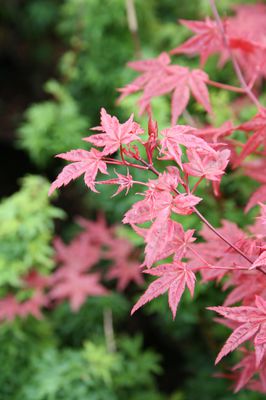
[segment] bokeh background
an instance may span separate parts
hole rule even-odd
[[[2,0],[0,10],[0,113],[1,117],[0,232],[0,295],[2,299],[15,287],[19,297],[19,277],[37,265],[38,270],[47,273],[55,268],[54,260],[53,237],[58,234],[68,243],[78,231],[74,218],[78,215],[94,221],[99,211],[103,212],[109,225],[119,224],[125,212],[134,201],[134,193],[109,199],[115,188],[103,187],[100,195],[91,194],[81,181],[71,184],[49,200],[47,196],[49,185],[64,164],[53,155],[76,148],[87,147],[81,138],[89,135],[89,128],[99,124],[99,111],[102,106],[123,121],[134,111],[137,119],[146,127],[147,117],[137,117],[136,95],[117,105],[117,88],[124,86],[136,75],[125,66],[127,61],[139,58],[151,58],[182,43],[191,34],[177,22],[178,18],[189,19],[201,19],[211,14],[207,0],[135,0],[138,28],[137,35],[130,31],[125,0]],[[41,320],[30,316],[2,322],[0,328],[0,400],[164,400],[219,400],[260,400],[263,396],[246,391],[234,395],[230,389],[230,382],[213,375],[226,372],[224,365],[214,368],[215,356],[227,333],[226,328],[214,325],[205,307],[222,303],[224,295],[214,284],[198,287],[193,301],[187,296],[183,299],[175,321],[171,318],[166,296],[159,298],[130,318],[130,309],[143,289],[132,284],[122,293],[117,292],[115,282],[109,284],[110,295],[89,298],[77,312],[73,312],[67,302],[45,310]],[[226,176],[222,189],[223,196],[217,209],[211,192],[207,195],[202,210],[215,226],[223,216],[243,227],[253,219],[251,212],[244,222],[240,211],[256,184],[248,178],[242,178],[232,173]],[[211,89],[211,99],[216,117],[214,121],[206,120],[218,126],[228,119],[237,118],[228,104],[235,95]],[[216,68],[217,59],[213,56],[205,67],[212,80],[238,84],[229,63],[221,71]],[[168,126],[170,120],[169,99],[164,97],[154,101],[154,115],[161,128]],[[118,234],[132,242],[141,256],[141,240],[126,227],[117,227]],[[108,351],[106,324],[110,316],[116,344],[116,351]],[[231,15],[232,0],[219,0],[218,4],[221,15]],[[193,101],[189,106],[189,112],[204,121],[205,112]],[[180,56],[178,62],[184,66],[196,67],[199,59]],[[185,228],[199,228],[199,223],[192,215],[184,220]],[[251,105],[238,118],[245,120],[255,112]],[[250,0],[241,3],[256,3]]]

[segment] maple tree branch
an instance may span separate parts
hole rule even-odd
[[[194,205],[192,209],[202,222],[215,234],[222,240],[230,247],[233,249],[244,258],[251,264],[253,264],[253,262],[242,250],[237,247],[232,243],[223,235],[218,231],[216,229],[200,212]],[[161,175],[160,174],[158,170],[153,166],[149,164],[144,160],[140,157],[139,156],[139,161],[157,176]],[[266,273],[262,268],[258,267],[256,269],[263,273],[265,276],[266,274]],[[176,189],[173,190],[177,194],[182,194]]]
[[[122,161],[116,160],[111,158],[107,158],[103,157],[102,160],[108,164],[116,165],[127,166],[144,170],[148,170],[146,169],[148,168],[141,165],[127,162],[126,160]]]
[[[199,185],[203,180],[205,176],[201,176],[198,181],[197,181],[192,189],[191,193],[193,194]]]
[[[212,86],[223,89],[239,93],[246,93],[245,89],[244,88],[240,88],[226,84],[221,83],[213,81],[208,79],[206,82],[207,83]]]
[[[243,267],[237,267],[239,266],[234,267],[230,267],[214,266],[208,263],[199,253],[189,246],[187,246],[188,249],[193,252],[193,254],[197,256],[206,266],[196,267],[192,267],[191,269],[196,271],[199,270],[199,271],[203,269],[210,269],[229,270],[235,270],[233,271],[240,270],[244,270],[249,271],[247,268]]]
[[[228,141],[236,146],[238,146],[242,148],[245,147],[245,143],[239,142],[238,140],[229,138],[228,140],[227,138]],[[256,150],[252,152],[254,153],[253,154],[265,156],[266,155],[265,151],[262,151]]]
[[[215,3],[215,0],[209,0],[211,8],[219,30],[222,36],[224,44],[226,48],[229,53],[235,71],[241,85],[244,90],[249,97],[250,99],[256,106],[259,110],[262,108],[261,104],[252,91],[250,87],[246,82],[242,72],[238,63],[228,42],[228,40],[219,14]]]

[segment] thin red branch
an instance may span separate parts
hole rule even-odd
[[[240,88],[226,84],[221,83],[213,81],[208,79],[206,82],[208,84],[215,87],[231,91],[239,93],[246,93],[245,89],[244,88]]]
[[[224,44],[229,54],[233,64],[234,69],[241,85],[244,90],[249,97],[251,101],[255,104],[259,111],[262,107],[259,101],[254,94],[249,86],[246,82],[239,65],[237,60],[236,59],[230,46],[220,17],[215,3],[215,0],[209,0],[212,11],[223,39]]]

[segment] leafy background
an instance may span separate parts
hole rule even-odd
[[[174,48],[190,35],[185,28],[177,24],[177,19],[199,19],[211,14],[207,0],[165,0],[135,1],[138,20],[140,49],[136,48],[128,26],[124,0],[3,0],[0,9],[0,59],[1,168],[3,172],[0,177],[0,293],[3,297],[10,285],[19,286],[19,276],[34,264],[39,271],[50,271],[54,266],[51,240],[55,233],[69,240],[77,231],[72,219],[77,215],[94,219],[99,210],[104,211],[109,224],[118,223],[135,198],[133,194],[110,199],[113,188],[101,188],[101,195],[90,194],[81,183],[73,184],[61,191],[57,198],[47,199],[49,183],[63,165],[53,158],[54,154],[86,145],[80,138],[87,135],[90,127],[98,124],[99,110],[102,106],[123,120],[133,111],[137,114],[134,96],[118,106],[116,89],[126,84],[135,74],[124,66],[128,60],[135,59],[140,50],[142,58],[155,57],[162,51]],[[32,317],[0,325],[0,399],[5,400],[106,400],[155,400],[159,399],[184,400],[208,399],[231,400],[258,400],[262,398],[259,394],[244,391],[236,395],[231,394],[228,382],[212,376],[226,367],[213,368],[214,357],[227,332],[225,328],[214,325],[205,307],[221,303],[223,298],[219,288],[209,285],[198,287],[194,300],[184,297],[176,319],[172,321],[165,297],[159,298],[132,317],[128,316],[140,290],[132,285],[123,295],[114,293],[103,298],[89,298],[78,313],[73,313],[66,304],[45,312],[44,320],[38,321]],[[217,204],[208,188],[200,188],[205,201],[201,208],[215,226],[223,216],[243,227],[252,220],[252,213],[243,221],[241,210],[255,184],[249,179],[230,172],[224,179],[221,198]],[[228,118],[236,118],[228,104],[235,96],[212,88],[211,96],[216,118],[209,122],[218,126]],[[215,57],[208,62],[206,69],[212,79],[238,84],[230,65],[217,71]],[[112,311],[117,350],[113,354],[108,351],[103,321],[107,309]],[[161,128],[169,124],[169,98],[159,98],[154,104],[154,114]],[[205,117],[201,107],[191,102],[188,110],[203,122]],[[222,15],[230,14],[231,0],[217,1]],[[122,227],[119,232],[140,247],[139,241],[127,228]],[[185,228],[199,228],[199,223],[192,215],[184,220]],[[198,59],[180,56],[179,60],[183,65],[198,66]],[[245,120],[255,113],[253,107],[247,107],[238,118]],[[143,116],[140,120],[144,127],[148,120]]]

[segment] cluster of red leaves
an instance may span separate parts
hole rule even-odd
[[[40,319],[42,316],[41,309],[46,306],[48,306],[48,299],[45,292],[45,288],[47,287],[49,282],[49,278],[41,275],[36,271],[32,270],[32,271],[22,278],[22,288],[26,291],[31,291],[30,295],[28,299],[22,302],[19,301],[14,294],[10,293],[7,296],[0,300],[0,320],[6,320],[11,321],[17,316],[24,318],[32,314],[35,318]]]
[[[148,139],[143,139],[144,130],[131,117],[123,124],[102,109],[100,127],[92,128],[102,132],[84,139],[102,150],[74,150],[57,156],[72,162],[61,171],[51,188],[50,193],[84,174],[85,184],[94,192],[96,184],[118,184],[117,194],[123,190],[129,191],[135,184],[143,185],[142,199],[137,201],[125,214],[123,222],[129,224],[145,241],[145,256],[141,266],[144,273],[156,277],[132,309],[132,313],[153,299],[167,292],[170,308],[174,318],[182,295],[187,287],[193,297],[197,272],[202,282],[211,281],[221,282],[224,290],[230,289],[223,306],[209,308],[225,318],[218,320],[233,330],[218,356],[216,362],[247,341],[254,347],[254,352],[241,349],[245,357],[233,368],[232,377],[236,380],[235,391],[247,386],[252,389],[266,392],[266,242],[266,192],[265,163],[266,111],[252,92],[252,86],[260,81],[266,74],[265,20],[266,6],[262,5],[235,7],[235,15],[222,21],[215,8],[215,2],[211,0],[216,19],[201,21],[180,21],[196,34],[169,54],[165,52],[155,59],[130,62],[129,66],[141,74],[121,91],[120,99],[135,92],[143,91],[139,104],[141,113],[147,111],[150,115],[147,133]],[[243,231],[230,221],[223,221],[221,228],[214,228],[199,211],[196,207],[203,199],[195,195],[198,185],[203,181],[213,185],[214,195],[219,195],[220,181],[229,162],[232,168],[241,167],[247,175],[263,184],[251,197],[246,206],[246,211],[260,203],[261,214],[247,230]],[[175,125],[179,117],[187,108],[190,92],[209,114],[211,110],[207,84],[248,95],[257,107],[257,114],[251,120],[236,126],[229,121],[219,128]],[[212,81],[203,69],[189,69],[171,62],[170,54],[200,55],[202,68],[208,58],[215,53],[220,55],[220,67],[231,58],[242,88],[238,88]],[[151,98],[172,93],[172,126],[158,133],[157,123],[151,119]],[[203,240],[195,244],[194,230],[185,231],[177,219],[178,215],[188,215],[194,212],[205,224],[199,234]],[[127,167],[127,174],[117,173],[115,178],[97,180],[97,173],[109,174],[108,168],[111,164]],[[122,260],[117,258],[117,265],[109,272],[109,277],[117,277],[123,269],[126,277],[140,282],[140,277],[132,276]],[[135,181],[129,172],[129,168],[143,169],[143,181]],[[230,137],[237,130],[245,133],[247,139],[244,144]],[[120,279],[119,288],[123,288],[126,283]],[[155,174],[155,179],[150,179],[148,172]],[[154,165],[154,160],[161,167],[158,171]],[[62,290],[61,297],[70,292]],[[247,84],[241,70],[249,80]],[[252,160],[246,160],[252,154]],[[83,270],[76,272],[82,274]]]
[[[22,285],[19,295],[26,291],[30,291],[27,301],[19,301],[15,295],[10,293],[0,301],[0,320],[12,320],[16,317],[24,318],[31,314],[38,319],[42,317],[42,307],[53,307],[64,300],[68,300],[72,311],[78,311],[89,296],[103,296],[109,292],[101,282],[117,279],[117,289],[123,291],[132,282],[141,285],[143,281],[139,265],[134,257],[134,248],[127,240],[116,237],[114,229],[107,226],[104,217],[100,216],[96,222],[86,220],[78,217],[78,224],[85,229],[68,244],[65,244],[59,237],[55,238],[54,243],[55,257],[57,268],[50,276],[43,276],[33,269],[30,273],[21,279]],[[101,260],[108,260],[107,272],[103,273],[102,268],[96,268]]]

